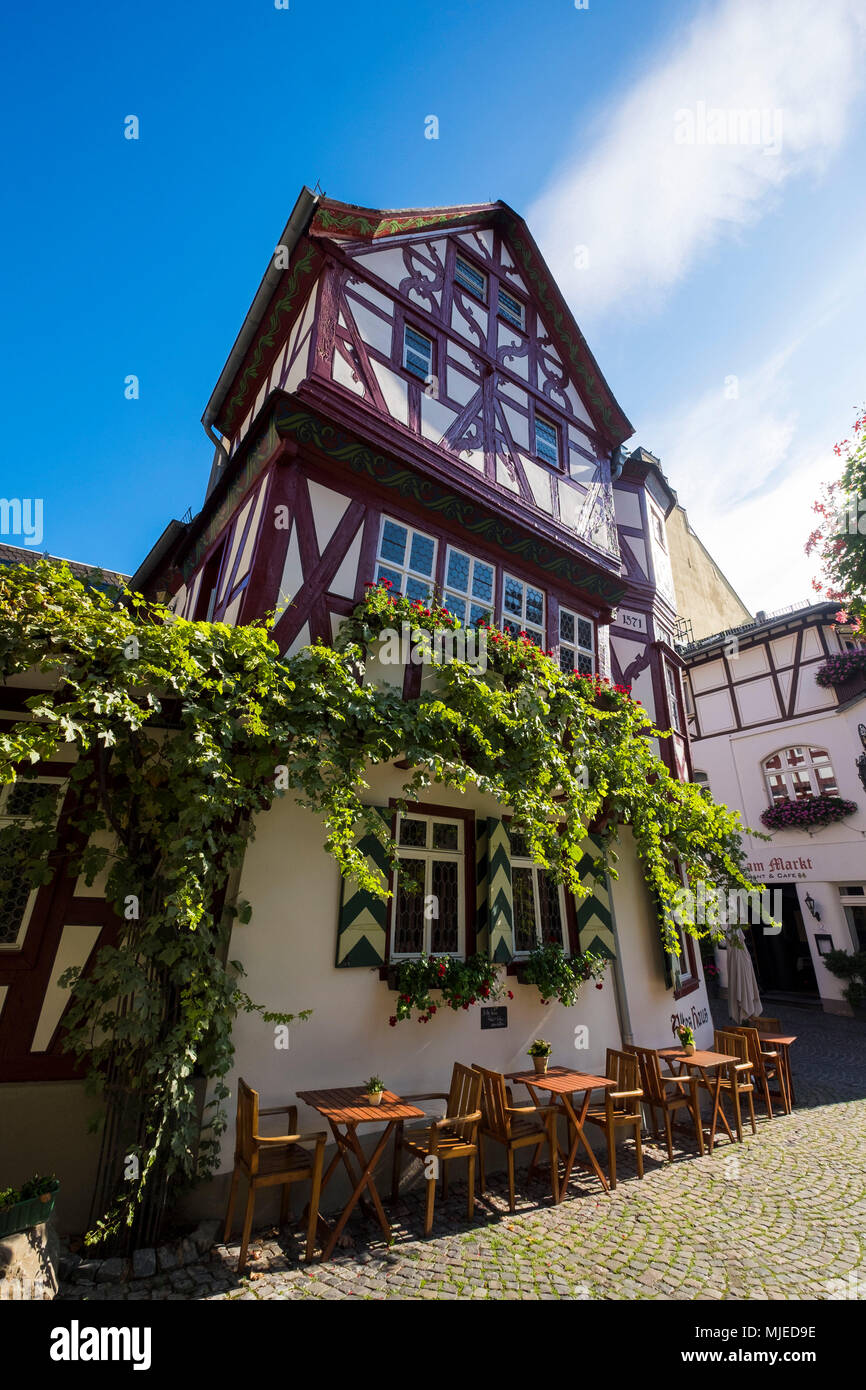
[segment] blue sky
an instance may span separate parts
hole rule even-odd
[[[190,6],[50,3],[7,11],[3,26],[6,216],[0,225],[6,318],[2,380],[6,403],[2,495],[44,497],[44,549],[131,572],[171,517],[200,506],[212,454],[199,418],[300,186],[317,182],[335,198],[380,206],[430,205],[503,198],[527,217],[641,443],[656,451],[699,533],[751,607],[774,608],[807,596],[810,566],[801,553],[820,481],[835,472],[832,448],[866,397],[863,340],[866,299],[863,20],[856,0],[727,0],[717,2],[594,0],[582,11],[570,0],[483,0],[420,6],[291,0],[286,12],[263,0]],[[685,117],[703,108],[766,111],[766,139],[735,143],[681,138]],[[128,114],[140,117],[140,140],[122,138]],[[439,140],[424,140],[424,117],[439,117]],[[140,400],[124,399],[124,378],[140,378]]]

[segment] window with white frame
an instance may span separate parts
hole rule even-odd
[[[667,699],[669,720],[671,728],[677,733],[682,734],[682,725],[680,713],[679,694],[679,673],[668,661],[663,662]]]
[[[465,878],[464,874],[465,828],[463,820],[444,816],[407,813],[398,816],[397,841],[398,866],[392,905],[391,959],[418,956],[422,953],[463,956],[465,952]]]
[[[57,779],[36,778],[27,780],[21,779],[4,787],[0,796],[0,828],[17,822],[25,826],[31,825],[38,806],[48,798],[56,816],[59,812],[63,783]],[[23,875],[17,874],[0,883],[0,949],[15,949],[19,947],[28,924],[38,890],[27,882]]]
[[[520,832],[509,832],[513,906],[515,955],[525,955],[537,947],[546,944],[557,944],[568,950],[564,893],[561,885],[555,882],[551,871],[535,864],[529,856],[525,838]]]
[[[851,936],[851,943],[855,950],[862,952],[866,951],[866,886],[855,884],[839,886],[838,891],[842,907]]]
[[[592,675],[595,669],[594,626],[592,621],[561,606],[559,612],[559,657],[561,670],[568,672],[577,672],[584,675]]]
[[[498,315],[523,332],[525,329],[525,306],[520,300],[511,294],[500,285],[498,291]]]
[[[474,626],[483,619],[492,621],[494,598],[495,570],[493,566],[449,545],[446,555],[445,578],[443,593],[443,605],[465,625]]]
[[[781,750],[764,761],[762,765],[772,802],[802,799],[815,795],[838,795],[838,787],[828,752],[821,748],[798,746]]]
[[[553,467],[559,467],[560,456],[559,445],[559,433],[555,424],[536,414],[535,421],[535,452],[538,458]]]
[[[545,641],[545,597],[543,592],[506,573],[503,577],[503,589],[501,623],[503,629],[513,635],[520,635],[523,631],[534,644],[543,648]]]
[[[454,280],[462,287],[470,292],[483,302],[487,301],[487,276],[475,267],[473,263],[458,254],[456,258]]]
[[[411,599],[427,600],[432,593],[436,555],[436,540],[413,528],[387,517],[382,517],[376,576],[377,582],[389,579],[396,591]]]
[[[432,375],[433,351],[433,344],[431,339],[413,328],[408,324],[404,324],[404,330],[402,363],[405,369],[425,382]]]

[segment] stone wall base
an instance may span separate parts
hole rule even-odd
[[[0,1301],[15,1300],[49,1300],[55,1297],[58,1287],[59,1240],[51,1220],[0,1240]]]

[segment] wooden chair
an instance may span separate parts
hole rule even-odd
[[[233,1213],[241,1172],[246,1176],[248,1187],[238,1265],[238,1275],[245,1268],[257,1189],[280,1184],[283,1188],[279,1223],[284,1224],[288,1218],[290,1205],[290,1185],[294,1182],[310,1180],[312,1184],[309,1207],[305,1260],[311,1261],[314,1251],[324,1153],[327,1136],[325,1132],[297,1133],[297,1106],[283,1106],[259,1109],[259,1095],[239,1078],[234,1166],[224,1233],[224,1242],[228,1242],[231,1232]],[[290,1133],[274,1137],[266,1137],[259,1134],[260,1117],[287,1113]],[[305,1142],[315,1142],[313,1153],[299,1146]]]
[[[696,1089],[692,1088],[691,1078],[687,1076],[670,1076],[662,1074],[658,1054],[655,1049],[626,1045],[625,1050],[638,1058],[642,1088],[644,1093],[643,1103],[649,1108],[654,1137],[659,1138],[659,1130],[656,1120],[656,1110],[660,1110],[664,1118],[669,1161],[673,1161],[672,1131],[671,1116],[681,1109],[686,1109],[692,1117],[700,1155],[704,1153],[702,1124]],[[667,1087],[676,1088],[668,1092]]]
[[[402,1097],[408,1104],[424,1100],[444,1099],[447,1103],[445,1116],[423,1129],[404,1131],[403,1121],[398,1123],[395,1133],[393,1167],[392,1200],[396,1200],[399,1190],[401,1152],[405,1150],[424,1161],[427,1186],[424,1235],[429,1235],[432,1228],[438,1168],[441,1164],[444,1195],[447,1191],[447,1165],[455,1159],[468,1159],[468,1217],[473,1216],[475,1197],[475,1162],[477,1151],[477,1129],[482,1116],[479,1108],[482,1080],[477,1071],[455,1062],[449,1093],[425,1093]],[[432,1166],[426,1161],[436,1159]]]
[[[533,1145],[534,1151],[529,1172],[531,1176],[543,1145],[547,1143],[550,1157],[553,1198],[557,1200],[556,1143],[554,1129],[557,1112],[556,1105],[513,1107],[511,1093],[502,1074],[473,1063],[473,1069],[480,1075],[482,1083],[482,1116],[479,1133],[479,1175],[481,1192],[486,1191],[486,1179],[484,1163],[484,1140],[490,1139],[503,1145],[506,1149],[510,1212],[515,1211],[515,1170],[514,1155],[516,1150]]]
[[[777,1018],[761,1016],[750,1019],[750,1024],[756,1028],[759,1033],[774,1033],[779,1034],[782,1032],[781,1021]]]
[[[756,1027],[745,1026],[731,1027],[730,1032],[745,1036],[747,1043],[748,1059],[752,1066],[758,1095],[763,1097],[769,1119],[773,1117],[772,1098],[780,1099],[785,1113],[790,1113],[790,1104],[787,1093],[784,1061],[776,1050],[764,1050],[761,1043],[761,1036]],[[769,1082],[775,1079],[779,1090],[771,1091]]]
[[[754,1106],[754,1095],[755,1087],[752,1075],[752,1065],[749,1059],[746,1039],[742,1035],[715,1029],[714,1038],[714,1051],[731,1056],[733,1060],[721,1082],[721,1095],[723,1100],[727,1095],[732,1099],[738,1142],[743,1140],[741,1097],[745,1096],[748,1101],[752,1131],[756,1134],[756,1124]],[[700,1084],[706,1086],[702,1079]]]
[[[604,1105],[590,1106],[585,1119],[603,1128],[607,1138],[610,1188],[614,1190],[617,1184],[616,1171],[616,1128],[632,1129],[634,1133],[638,1174],[641,1179],[644,1175],[641,1137],[642,1125],[641,1102],[644,1092],[639,1086],[639,1061],[637,1055],[607,1048],[604,1076],[617,1079],[617,1089],[604,1092]]]

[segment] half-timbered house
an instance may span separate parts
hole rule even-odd
[[[851,629],[837,621],[838,603],[823,602],[766,614],[681,648],[687,671],[688,728],[696,779],[708,785],[715,798],[740,811],[744,824],[765,831],[761,814],[794,802],[798,820],[771,828],[771,842],[747,838],[751,877],[775,895],[773,913],[782,930],[755,925],[750,935],[760,987],[772,998],[821,1001],[825,1010],[847,1012],[842,980],[828,972],[823,957],[831,950],[866,950],[866,817],[862,808],[866,789],[866,658]],[[820,819],[824,798],[847,803],[847,814],[829,823]],[[724,980],[726,976],[725,951],[716,953]]]
[[[202,509],[190,523],[171,522],[132,580],[133,586],[169,601],[177,616],[239,624],[275,610],[274,637],[284,655],[334,637],[370,582],[385,578],[411,598],[435,592],[467,624],[483,615],[553,651],[564,669],[595,672],[630,685],[659,725],[675,732],[658,750],[678,776],[689,777],[690,764],[675,634],[676,606],[663,522],[677,502],[655,458],[623,447],[632,431],[522,219],[503,203],[394,212],[348,206],[302,191],[202,417],[217,448]],[[398,889],[381,905],[353,892],[323,848],[323,826],[287,796],[262,818],[245,858],[239,890],[252,907],[252,924],[235,929],[230,953],[246,967],[248,993],[273,1007],[314,1009],[284,1051],[260,1022],[242,1015],[235,1029],[237,1071],[272,1104],[303,1088],[354,1083],[375,1071],[398,1091],[441,1089],[456,1058],[506,1070],[521,1067],[531,1038],[542,1035],[587,1070],[603,1069],[606,1048],[627,1041],[665,1044],[675,1015],[694,1025],[699,1044],[713,1039],[700,961],[689,939],[678,958],[664,954],[656,913],[625,828],[619,877],[576,905],[508,836],[507,809],[482,796],[437,792],[397,816],[402,770],[379,766],[370,771],[370,802],[392,816],[401,855],[423,866],[441,903],[436,927],[417,915]],[[429,1028],[387,1026],[395,1007],[387,967],[429,949],[465,955],[485,948],[513,974],[506,1026],[483,1030],[478,1011],[438,1017]],[[533,945],[559,940],[566,951],[601,949],[612,961],[603,990],[586,989],[575,1010],[540,1004],[538,990],[521,984],[516,967]],[[0,1080],[65,1078],[67,1063],[53,1053],[37,1009],[14,1038],[16,1063]],[[25,978],[48,933],[98,921],[74,903],[56,928],[33,918],[22,939],[0,945],[0,985]],[[0,1068],[9,1053],[6,1006],[0,1017]],[[21,1098],[19,1115],[36,1113],[38,1100]],[[398,673],[409,695],[418,669]],[[231,1136],[226,1137],[223,1171],[231,1167]],[[585,871],[592,867],[593,841],[587,839]]]

